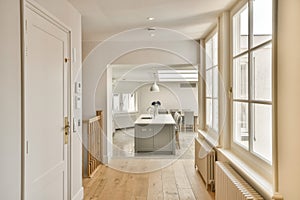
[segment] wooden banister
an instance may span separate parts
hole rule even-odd
[[[102,111],[98,111],[96,112],[97,116],[91,118],[83,121],[87,130],[84,131],[84,134],[86,134],[86,142],[83,142],[86,144],[87,156],[83,158],[83,165],[88,165],[82,168],[87,170],[82,174],[84,175],[88,175],[86,176],[91,177],[100,164],[101,150],[101,137],[103,125],[102,121],[103,121]]]

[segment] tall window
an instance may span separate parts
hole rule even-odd
[[[113,94],[113,110],[115,113],[122,112],[136,112],[137,110],[136,95],[134,92],[133,94],[127,93],[119,93],[117,94]]]
[[[218,132],[218,36],[216,32],[205,44],[206,56],[206,74],[205,72],[206,80],[205,78],[206,84],[206,123],[207,129],[212,129],[214,132]]]
[[[272,0],[264,0],[250,1],[234,15],[232,20],[233,24],[233,68],[232,72],[233,84],[233,100],[232,104],[233,114],[233,142],[239,145],[258,157],[270,163],[272,162],[272,114],[273,110],[272,103]]]

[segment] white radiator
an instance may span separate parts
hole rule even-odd
[[[204,181],[206,186],[206,189],[208,189],[208,185],[211,185],[211,190],[215,189],[214,188],[214,172],[215,156],[215,152],[211,146],[203,139],[195,138],[195,165],[198,169],[198,170]]]
[[[218,161],[216,164],[215,190],[216,192],[216,200],[263,200],[262,196],[255,191],[228,163]]]

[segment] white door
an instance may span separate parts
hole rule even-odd
[[[68,33],[45,17],[32,11],[29,7],[25,7],[25,56],[24,79],[24,121],[25,139],[26,143],[25,148],[25,200],[67,200],[67,159],[67,147],[64,129],[65,128],[64,117],[68,117],[68,79],[69,75],[68,64],[64,61],[68,56],[69,46]]]

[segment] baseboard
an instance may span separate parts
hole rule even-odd
[[[106,165],[107,163],[108,165],[108,156],[106,155],[105,154],[102,158],[102,164]]]
[[[72,200],[83,200],[84,196],[84,189],[82,186],[81,188],[72,198]]]

